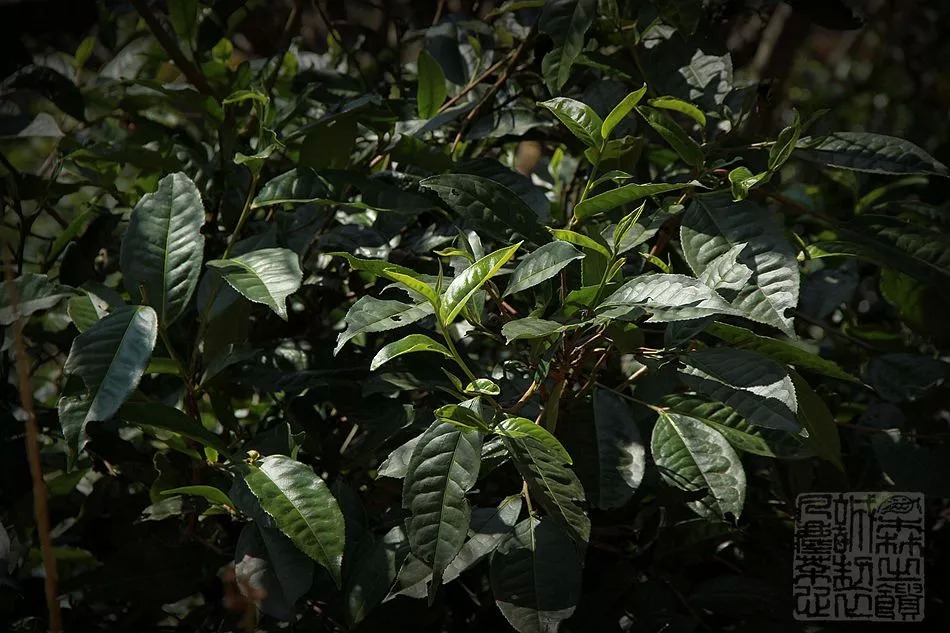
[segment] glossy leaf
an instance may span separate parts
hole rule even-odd
[[[500,249],[478,260],[456,276],[446,289],[441,298],[439,319],[444,324],[450,324],[480,288],[500,270],[502,266],[510,260],[522,243],[522,241],[509,247]]]
[[[261,507],[274,521],[277,527],[304,553],[329,571],[336,584],[340,586],[344,543],[344,520],[339,505],[324,481],[308,466],[283,455],[270,455],[257,463],[241,464],[241,472],[248,487],[257,498]]]
[[[533,317],[525,317],[525,318],[513,320],[504,324],[502,328],[502,333],[508,343],[521,339],[533,339],[542,338],[571,329],[572,326]]]
[[[528,289],[556,275],[573,261],[583,259],[584,254],[569,243],[558,240],[541,246],[524,257],[513,272],[503,296],[505,296]]]
[[[609,316],[620,316],[636,309],[641,309],[651,314],[648,322],[668,322],[722,315],[738,315],[743,314],[732,308],[721,296],[697,279],[681,275],[660,273],[643,275],[637,277],[624,284],[604,300],[599,309]]]
[[[274,178],[263,185],[252,203],[252,208],[290,203],[321,203],[334,204],[333,193],[330,183],[315,170],[307,167],[298,167]]]
[[[741,288],[725,295],[732,307],[742,311],[750,319],[776,327],[791,336],[795,336],[791,313],[798,305],[800,278],[795,252],[787,241],[782,230],[765,211],[749,201],[734,203],[726,195],[697,196],[684,214],[680,233],[685,258],[695,274],[701,278],[711,268],[717,271],[717,278],[730,278],[730,270],[736,269],[740,279],[745,268],[751,269],[751,277]]]
[[[615,508],[623,506],[633,495],[642,481],[646,466],[645,447],[629,406],[623,398],[612,390],[598,387],[594,391],[594,425],[597,446],[598,486],[596,505],[601,508]]]
[[[858,171],[886,174],[914,174],[946,176],[950,175],[946,166],[936,160],[915,144],[903,139],[884,135],[861,132],[837,132],[826,136],[802,138],[797,143],[794,155],[807,160],[834,167]]]
[[[244,527],[235,546],[235,578],[248,593],[260,597],[260,609],[269,616],[284,620],[293,619],[295,603],[312,587],[315,565],[284,534],[274,528],[252,523]]]
[[[542,428],[523,418],[505,420],[500,426],[505,432],[502,439],[516,466],[527,484],[533,500],[544,508],[555,522],[563,526],[578,544],[587,543],[590,531],[590,521],[578,503],[584,501],[584,492],[581,484],[573,470],[569,469],[570,457],[557,440]],[[533,425],[536,429],[531,429],[528,425]]]
[[[491,574],[491,587],[498,607],[514,629],[520,633],[553,633],[559,629],[561,622],[572,615],[580,598],[581,584],[581,571],[577,550],[562,528],[548,517],[540,520],[534,517],[529,517],[516,526],[514,532],[498,549],[492,557]]]
[[[352,305],[344,318],[346,327],[338,336],[334,354],[335,356],[349,340],[361,334],[380,332],[394,329],[409,325],[433,313],[434,309],[432,305],[427,303],[414,305],[392,300],[383,300],[368,296],[363,296]]]
[[[858,379],[844,371],[840,366],[832,361],[825,359],[792,343],[758,335],[747,329],[723,323],[713,323],[706,328],[706,332],[736,347],[753,350],[783,363],[794,365],[801,369],[811,371],[829,377],[857,383]]]
[[[451,352],[442,344],[423,334],[411,334],[399,340],[386,345],[379,350],[371,362],[370,370],[373,371],[394,358],[408,353],[425,352],[433,352],[438,353],[448,358],[452,357]]]
[[[576,245],[596,252],[602,255],[607,259],[611,259],[611,253],[606,247],[595,240],[583,234],[566,229],[558,229],[548,228],[548,230],[556,239]]]
[[[678,112],[687,116],[696,122],[702,128],[706,128],[706,118],[703,112],[694,105],[671,96],[663,96],[649,100],[649,105],[653,107]]]
[[[747,452],[767,457],[794,458],[810,456],[811,452],[804,447],[801,438],[791,433],[756,426],[751,424],[733,409],[724,403],[712,401],[697,394],[668,394],[658,403],[672,411],[700,421],[711,426],[723,435],[736,450]]]
[[[748,350],[715,348],[693,352],[683,356],[684,367],[681,371],[682,380],[691,388],[730,406],[752,424],[768,428],[796,433],[801,429],[796,414],[798,407],[794,385],[784,366],[760,354]]]
[[[200,194],[194,183],[182,172],[162,177],[156,191],[142,197],[132,210],[127,231],[121,242],[120,261],[124,284],[134,302],[138,302],[144,292],[145,303],[156,309],[161,327],[167,327],[184,311],[197,286],[203,258],[204,238],[200,231],[205,221],[205,213]]]
[[[442,583],[446,584],[454,580],[463,572],[471,568],[493,552],[512,532],[522,508],[521,496],[511,496],[503,499],[497,508],[476,508],[471,515],[470,536],[444,573]],[[417,559],[409,558],[403,566],[391,593],[392,596],[401,595],[416,598],[424,598],[427,593],[427,585],[431,580],[431,571],[426,565]]]
[[[678,124],[662,111],[642,106],[639,110],[647,122],[673,149],[689,166],[700,167],[705,161],[705,157],[701,148]]]
[[[620,101],[611,111],[604,120],[601,129],[601,135],[602,139],[608,139],[613,130],[638,104],[646,92],[647,86],[644,84],[641,88],[629,94]]]
[[[579,139],[586,145],[593,148],[600,148],[603,141],[601,134],[603,123],[599,115],[587,105],[579,101],[564,97],[558,97],[539,104],[549,110]]]
[[[424,49],[420,51],[417,63],[418,73],[417,104],[419,118],[428,119],[434,116],[445,101],[446,93],[446,83],[445,76],[440,65],[429,52]]]
[[[208,261],[207,265],[217,271],[231,287],[252,302],[264,304],[276,313],[281,319],[287,320],[286,299],[300,288],[303,276],[296,253],[287,249],[279,248],[270,248],[255,251],[232,258]]]
[[[686,491],[708,490],[708,495],[703,499],[688,503],[692,509],[702,516],[725,519],[728,513],[737,518],[741,515],[745,499],[746,487],[745,473],[738,455],[721,433],[700,421],[678,413],[661,413],[654,428],[651,443],[653,457],[662,477],[669,484]]]
[[[152,308],[145,306],[123,308],[98,321],[74,339],[63,369],[67,376],[80,376],[86,389],[79,398],[64,396],[59,401],[60,416],[67,442],[72,450],[81,450],[85,443],[85,427],[89,422],[109,420],[137,386],[150,359],[157,337],[157,315]]]
[[[189,495],[202,497],[212,503],[228,507],[232,507],[234,505],[226,493],[215,487],[206,485],[193,485],[167,489],[162,491],[162,495],[168,496],[177,494],[180,495]]]
[[[575,218],[584,219],[640,200],[667,192],[682,189],[688,185],[684,183],[651,183],[649,184],[629,184],[588,198],[576,205],[574,209]]]
[[[471,517],[471,508],[465,495],[474,485],[478,475],[481,451],[482,437],[478,432],[464,430],[453,424],[437,421],[430,426],[414,449],[404,481],[403,492],[403,507],[409,511],[407,529],[412,553],[432,568],[432,582],[429,589],[430,600],[435,593],[447,568],[458,554],[465,541]]]

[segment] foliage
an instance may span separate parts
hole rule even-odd
[[[12,106],[2,112],[3,242],[13,280],[0,286],[3,345],[2,523],[12,540],[0,587],[12,630],[44,630],[44,594],[13,354],[17,336],[27,343],[65,621],[68,630],[282,630],[288,620],[299,630],[767,630],[791,622],[790,559],[795,495],[812,490],[892,488],[927,492],[935,517],[948,491],[947,401],[948,169],[924,148],[888,133],[825,127],[842,116],[805,100],[775,117],[760,84],[736,71],[724,42],[701,37],[773,5],[751,5],[734,16],[719,2],[551,0],[509,3],[469,14],[394,2],[384,37],[356,18],[337,20],[304,2],[288,6],[267,54],[244,50],[266,3],[182,2],[102,10],[102,22],[71,51],[37,56],[2,84]],[[947,573],[947,529],[935,536],[931,581]],[[305,47],[302,24],[322,27],[318,53]],[[927,617],[947,617],[946,604],[932,600]]]

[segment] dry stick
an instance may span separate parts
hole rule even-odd
[[[207,95],[217,99],[217,95],[202,72],[186,57],[180,48],[167,32],[157,18],[151,11],[144,0],[131,0],[132,5],[143,19],[154,37],[169,56],[175,65],[195,88]]]
[[[32,391],[29,378],[29,362],[22,334],[22,318],[19,312],[19,294],[14,281],[12,265],[8,249],[4,248],[4,269],[12,310],[17,317],[14,323],[14,341],[19,390],[22,407],[27,416],[25,427],[27,455],[32,478],[34,498],[34,509],[44,568],[44,579],[46,599],[49,616],[49,630],[53,633],[61,633],[63,629],[58,594],[58,576],[50,532],[50,523],[45,484],[43,477],[37,426]]]

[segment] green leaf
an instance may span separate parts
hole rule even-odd
[[[85,290],[82,294],[71,297],[67,304],[67,313],[74,324],[80,332],[83,332],[100,319],[108,314],[109,307],[108,303],[93,293]]]
[[[352,623],[357,624],[363,621],[386,597],[401,569],[405,567],[409,552],[408,541],[402,526],[395,526],[380,539],[372,539],[372,544],[369,548],[360,547],[359,557],[349,575],[346,589],[348,613]],[[425,583],[423,579],[421,597],[425,597]],[[418,563],[424,570],[428,569],[424,564]]]
[[[341,581],[341,571],[344,546],[344,522],[343,515],[336,500],[324,481],[308,466],[282,455],[271,455],[256,463],[240,464],[240,469],[246,483],[259,502],[261,507],[274,521],[276,525],[302,552],[327,569],[339,588]]]
[[[89,422],[109,420],[137,386],[146,368],[157,338],[157,315],[152,308],[144,306],[122,308],[98,321],[74,339],[63,369],[65,376],[80,376],[85,386],[85,391],[79,398],[63,396],[58,403],[64,434],[71,451],[81,450],[85,444],[85,427]]]
[[[769,172],[761,172],[757,174],[753,174],[748,168],[741,166],[730,171],[728,177],[731,184],[732,197],[736,201],[744,200],[748,195],[750,190],[761,182],[768,180]]]
[[[796,458],[810,456],[811,452],[804,448],[801,438],[787,432],[759,427],[751,424],[729,406],[720,402],[711,401],[704,397],[694,393],[672,393],[664,395],[659,404],[672,412],[681,414],[701,421],[711,426],[722,434],[735,449],[767,457]]]
[[[694,105],[671,96],[663,96],[652,99],[648,102],[652,107],[679,112],[687,116],[699,124],[701,128],[705,128],[707,124],[705,115],[701,110]]]
[[[866,370],[867,382],[886,400],[893,402],[914,401],[924,396],[932,389],[944,381],[947,374],[947,365],[941,360],[928,356],[904,353],[888,353],[871,358]]]
[[[492,558],[490,574],[492,593],[501,612],[518,633],[551,633],[560,629],[560,623],[572,615],[580,598],[582,573],[577,550],[560,526],[547,517],[540,520],[534,517],[529,517],[516,526],[514,533],[500,545]]]
[[[286,309],[286,298],[300,287],[302,280],[302,273],[296,253],[285,248],[270,248],[250,252],[236,257],[209,261],[207,265],[217,270],[233,289],[252,302],[264,304],[286,321],[288,317]]]
[[[829,377],[854,383],[859,383],[858,379],[844,371],[841,367],[832,361],[823,358],[791,343],[757,335],[748,329],[722,323],[713,323],[706,328],[706,332],[736,347],[753,350],[783,363],[794,365],[802,369],[814,372]]]
[[[52,282],[44,275],[26,272],[12,281],[15,288],[19,315],[25,318],[38,311],[45,310],[53,307],[65,298],[73,296],[75,292],[71,287]],[[0,325],[7,326],[15,322],[18,315],[14,312],[9,284],[6,280],[0,282]]]
[[[446,325],[450,324],[462,310],[466,304],[484,284],[498,272],[511,258],[523,242],[519,242],[511,246],[498,250],[478,260],[456,276],[442,295],[439,316],[441,322]]]
[[[279,530],[256,523],[248,523],[242,530],[235,545],[234,564],[235,579],[241,587],[256,596],[261,611],[274,618],[287,621],[295,617],[294,603],[311,589],[313,582],[314,564]]]
[[[520,494],[504,498],[497,508],[476,508],[472,514],[470,529],[471,535],[444,573],[442,584],[446,584],[454,580],[463,572],[472,567],[494,551],[512,532],[522,508],[522,502]],[[401,569],[390,596],[402,595],[414,598],[424,598],[427,593],[426,584],[431,581],[431,572],[428,566],[414,557],[407,560]]]
[[[660,273],[641,275],[625,283],[613,293],[605,299],[598,309],[603,315],[617,318],[638,308],[652,314],[647,322],[664,322],[677,321],[721,315],[741,315],[742,313],[732,308],[721,296],[697,279],[682,275]]]
[[[791,313],[798,305],[800,277],[795,251],[788,242],[781,227],[761,208],[749,201],[732,202],[726,194],[718,193],[714,195],[697,195],[684,214],[681,227],[681,241],[685,257],[693,272],[700,278],[715,273],[715,279],[741,280],[748,274],[748,281],[739,286],[731,284],[724,288],[716,282],[712,282],[733,307],[743,312],[747,318],[779,328],[791,337],[795,335]]]
[[[688,165],[695,167],[701,166],[705,161],[705,157],[701,148],[678,124],[662,111],[646,107],[637,107],[640,113],[651,127],[661,136]]]
[[[523,258],[513,273],[506,290],[502,296],[506,296],[525,290],[553,277],[564,268],[573,261],[583,259],[584,254],[569,243],[559,240],[543,245]]]
[[[352,305],[344,318],[346,328],[338,336],[334,352],[335,356],[349,340],[361,334],[386,331],[402,327],[413,323],[433,313],[434,309],[432,305],[427,303],[412,305],[397,301],[379,299],[369,296],[363,296]]]
[[[585,34],[593,22],[596,12],[597,0],[549,0],[544,3],[539,22],[540,31],[551,37],[555,47],[545,55],[542,61],[542,72],[548,89],[553,93],[558,93],[570,77],[571,68],[584,48]]]
[[[792,123],[781,131],[775,143],[770,149],[768,164],[768,170],[773,173],[780,168],[790,157],[798,142],[802,129],[799,113],[795,109]]]
[[[428,51],[422,49],[419,54],[417,63],[418,71],[417,103],[419,118],[424,119],[429,119],[435,115],[445,100],[446,94],[446,79],[441,67]]]
[[[596,434],[598,475],[598,488],[596,496],[596,506],[602,508],[620,508],[629,500],[640,485],[645,471],[645,448],[629,405],[619,394],[609,389],[596,387],[593,395],[594,415],[594,429]]]
[[[489,379],[481,378],[471,382],[464,388],[464,392],[468,395],[483,395],[496,396],[500,395],[501,391],[500,387],[493,381]]]
[[[498,429],[507,450],[528,486],[533,499],[543,507],[555,521],[564,526],[578,544],[587,543],[590,531],[590,521],[578,503],[584,500],[584,490],[575,473],[567,466],[572,462],[567,452],[553,436],[541,427],[523,418],[509,418],[501,423]]]
[[[651,447],[654,460],[661,475],[669,484],[686,491],[708,490],[709,494],[703,499],[687,504],[699,515],[713,518],[725,518],[728,513],[737,518],[741,515],[746,491],[746,476],[739,457],[724,436],[712,427],[696,419],[677,413],[660,413],[652,434]]]
[[[168,4],[169,20],[175,33],[180,40],[187,43],[189,47],[194,43],[198,30],[199,23],[198,8],[198,0],[177,0]]]
[[[419,183],[420,189],[428,189],[434,192],[451,208],[460,216],[469,221],[484,225],[492,221],[501,222],[517,235],[539,244],[549,241],[547,234],[539,227],[537,215],[517,193],[507,186],[488,178],[471,174],[445,174],[424,179]]]
[[[227,444],[217,435],[206,429],[201,423],[177,408],[157,402],[130,401],[124,404],[119,410],[118,414],[120,418],[131,424],[169,431],[173,432],[212,448],[222,454],[227,454],[229,450]]]
[[[798,433],[800,428],[796,415],[798,407],[794,386],[785,366],[753,351],[727,348],[713,348],[690,353],[681,357],[686,366],[680,371],[683,381],[691,388],[730,406],[752,424],[768,428]]]
[[[531,339],[544,338],[553,334],[559,333],[580,325],[567,325],[534,317],[527,317],[510,321],[504,324],[502,328],[502,333],[508,344],[519,339]]]
[[[418,274],[414,273],[410,274],[405,274],[393,268],[386,268],[379,274],[391,280],[402,284],[414,292],[425,298],[436,310],[441,302],[439,296],[433,288],[418,278]]]
[[[121,244],[120,261],[124,284],[134,302],[139,300],[143,288],[147,304],[155,308],[162,326],[167,327],[184,311],[197,285],[203,257],[204,238],[200,232],[205,220],[205,212],[198,189],[188,176],[180,172],[161,178],[156,191],[142,197],[132,210],[129,225]]]
[[[904,139],[878,134],[850,132],[837,132],[826,136],[801,138],[797,143],[794,154],[800,158],[830,166],[857,171],[898,175],[913,174],[946,176],[950,175],[946,166],[936,160],[919,147]]]
[[[432,581],[429,591],[430,600],[441,583],[445,571],[463,546],[470,522],[471,509],[465,495],[474,485],[478,475],[481,453],[482,437],[480,433],[464,430],[453,424],[437,421],[424,433],[413,451],[403,488],[403,507],[409,511],[407,529],[412,553],[432,568]]]
[[[647,91],[647,87],[645,83],[641,88],[629,94],[614,107],[604,120],[601,129],[601,139],[608,139],[613,130],[638,104]]]
[[[499,435],[511,438],[522,438],[529,437],[536,440],[558,456],[565,464],[572,465],[573,461],[566,449],[550,432],[532,421],[522,417],[509,417],[498,424],[495,430]]]
[[[596,252],[602,255],[609,260],[611,259],[611,253],[606,247],[588,236],[566,229],[560,229],[548,228],[547,230],[558,240],[570,243]]]
[[[338,204],[333,198],[334,193],[329,182],[314,169],[306,167],[298,167],[274,178],[263,185],[251,205],[252,209],[273,205],[292,203],[299,204],[309,203]]]
[[[603,142],[601,134],[603,122],[593,109],[581,102],[566,97],[558,97],[538,104],[549,110],[579,139],[589,147],[600,148]]]
[[[451,358],[452,354],[446,347],[428,336],[421,334],[411,334],[399,340],[386,345],[378,351],[371,362],[370,370],[374,371],[384,364],[393,359],[404,354],[420,352],[433,352],[441,354],[447,358]]]
[[[650,197],[667,192],[682,189],[689,185],[686,183],[651,183],[647,184],[628,184],[583,200],[574,207],[574,214],[577,219],[583,219]]]
[[[792,370],[790,374],[795,387],[799,406],[798,413],[799,419],[808,433],[805,443],[815,454],[832,463],[841,471],[845,472],[842,460],[840,440],[836,423],[829,409],[822,399],[798,373]]]
[[[212,503],[228,507],[235,506],[226,493],[215,487],[206,485],[191,485],[163,490],[161,494],[166,496],[173,495],[189,495],[202,497]]]
[[[460,427],[466,430],[488,430],[488,426],[479,413],[480,401],[477,397],[458,404],[450,404],[437,408],[434,413],[437,420],[443,422],[447,422]]]

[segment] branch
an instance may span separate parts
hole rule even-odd
[[[32,480],[34,499],[34,510],[44,570],[44,581],[47,606],[49,617],[49,630],[53,633],[61,633],[63,629],[58,594],[58,575],[50,531],[50,523],[45,484],[43,476],[38,435],[32,389],[29,377],[29,361],[22,335],[23,321],[19,312],[19,299],[18,290],[14,282],[13,269],[8,249],[3,248],[4,270],[11,306],[17,320],[13,323],[14,333],[14,343],[19,391],[22,407],[27,417],[25,425],[26,449]]]

